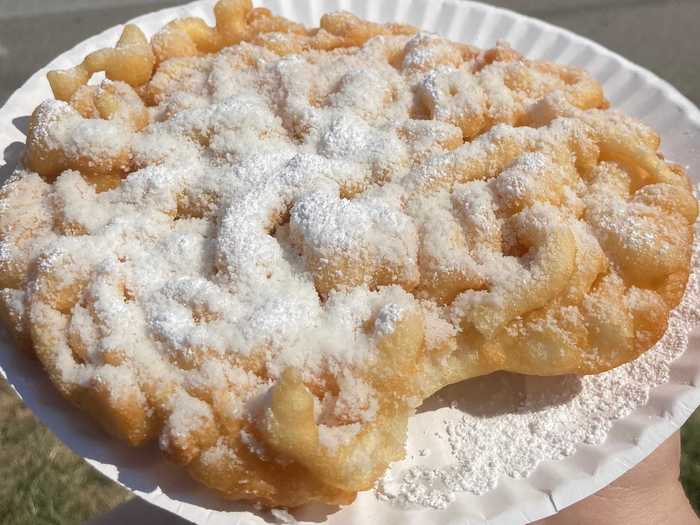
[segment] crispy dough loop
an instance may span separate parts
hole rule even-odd
[[[631,177],[617,164],[604,162],[595,170],[586,218],[606,253],[621,274],[638,286],[654,287],[666,277],[687,266],[690,257],[691,227],[698,210],[691,201],[692,197],[678,186],[664,183],[647,185],[631,195]],[[668,199],[670,193],[679,198],[674,207],[669,210]],[[644,237],[635,236],[631,230],[644,231]]]
[[[123,82],[117,81],[113,82],[105,81],[99,86],[83,86],[79,88],[70,100],[70,104],[85,118],[100,118],[106,120],[114,120],[122,122],[134,131],[140,131],[150,123],[150,116],[142,100],[131,86]]]
[[[285,456],[297,461],[320,479],[339,489],[351,492],[368,489],[390,462],[401,457],[403,446],[403,436],[408,422],[409,408],[397,411],[398,400],[404,395],[416,395],[416,391],[411,389],[409,380],[416,372],[416,364],[423,347],[422,318],[416,314],[408,314],[398,322],[393,333],[379,336],[378,346],[380,363],[391,363],[391,371],[380,364],[362,375],[371,383],[377,385],[388,382],[392,384],[391,393],[380,401],[379,413],[387,413],[380,423],[357,423],[333,428],[316,423],[314,396],[304,384],[299,373],[291,369],[285,371],[271,391],[270,405],[261,424],[260,430],[267,444]],[[345,431],[350,430],[356,434],[349,443],[330,446],[321,434]]]
[[[236,44],[244,40],[247,32],[247,15],[251,12],[253,8],[251,0],[221,0],[214,6],[214,13],[216,20],[216,28],[222,40],[222,44],[227,46]]]
[[[128,366],[96,365],[84,363],[77,359],[65,331],[69,317],[48,303],[36,300],[29,311],[31,334],[34,350],[54,383],[58,385],[63,395],[100,422],[105,431],[136,446],[155,438],[157,427],[148,404],[134,374]],[[62,289],[54,292],[59,296],[67,293]],[[49,295],[48,299],[55,302],[58,297]]]
[[[398,24],[379,24],[363,20],[348,12],[338,12],[322,15],[320,22],[320,29],[324,30],[330,34],[341,37],[343,42],[343,47],[347,47],[360,46],[373,37],[381,35],[409,35],[415,33],[416,29],[410,26]]]
[[[218,51],[221,46],[221,38],[215,29],[208,26],[202,19],[194,17],[175,19],[153,36],[151,43],[155,57],[159,64],[173,58],[190,57]]]
[[[191,17],[174,20],[157,33],[152,40],[153,51],[159,64],[174,58],[192,57],[216,52],[225,47],[236,45],[243,41],[255,41],[263,43],[266,35],[296,35],[304,38],[308,32],[302,25],[274,15],[265,8],[253,8],[250,0],[221,0],[214,8],[216,23],[215,27],[210,27],[200,18]],[[270,42],[270,46],[275,46],[275,42]],[[279,52],[283,50],[277,46]]]
[[[50,71],[47,76],[56,100],[69,101],[82,85],[87,84],[93,74],[103,70],[108,79],[127,83],[133,87],[139,86],[147,82],[152,76],[155,60],[151,47],[142,31],[136,25],[127,24],[114,48],[107,48],[96,51],[88,55],[81,64],[71,69]]]
[[[403,438],[408,419],[408,410],[403,414],[396,414],[393,418],[384,421],[382,425],[367,425],[361,429],[350,446],[341,446],[332,451],[324,449],[319,440],[319,428],[313,421],[313,399],[307,389],[301,383],[284,377],[273,389],[272,398],[272,405],[265,421],[265,429],[263,434],[267,443],[285,455],[297,459],[312,473],[332,486],[351,492],[369,489],[377,476],[385,469],[389,462],[402,456]]]
[[[0,260],[0,288],[9,289],[18,289],[23,288],[34,258],[39,254],[38,246],[32,246],[31,239],[38,236],[50,240],[53,221],[51,210],[51,193],[50,186],[36,174],[26,173],[14,176],[0,188],[0,200],[5,204],[0,210],[0,243],[4,255]],[[23,210],[21,214],[11,213],[15,209]]]
[[[132,134],[131,121],[94,119],[86,119],[71,106],[60,101],[48,100],[38,106],[30,120],[24,161],[27,168],[45,177],[53,178],[65,170],[72,169],[89,174],[98,174],[106,176],[128,172],[131,161],[130,139]]]
[[[27,168],[44,177],[53,178],[66,170],[77,170],[101,192],[119,185],[122,176],[131,169],[131,137],[150,123],[150,116],[142,100],[128,84],[120,81],[105,81],[99,86],[80,86],[72,96],[69,104],[49,99],[37,107],[30,120],[24,161]]]
[[[372,288],[397,284],[408,290],[416,286],[418,278],[416,263],[417,242],[415,233],[408,223],[407,217],[398,210],[391,209],[379,202],[341,199],[325,193],[313,193],[297,201],[291,212],[290,228],[293,242],[299,247],[307,267],[313,273],[316,288],[324,297],[335,288],[350,288],[365,284]],[[323,213],[329,213],[328,220],[342,226],[349,216],[357,218],[357,227],[345,250],[338,250],[337,239],[326,234],[327,225],[317,223],[317,217]],[[373,246],[372,241],[381,236],[380,246]],[[392,250],[383,250],[382,246],[392,246]]]
[[[542,70],[558,76],[563,80],[566,86],[562,92],[568,103],[579,109],[583,110],[596,108],[601,109],[607,109],[609,104],[605,97],[601,86],[587,71],[577,68],[564,66],[552,63],[544,63],[538,66]]]
[[[37,261],[37,287],[33,295],[28,316],[34,350],[53,381],[59,385],[64,395],[98,420],[108,432],[134,445],[138,445],[154,437],[156,431],[150,409],[133,372],[128,365],[121,363],[97,362],[88,355],[75,337],[70,336],[70,313],[78,303],[86,276],[77,271],[69,280],[56,276],[56,264],[61,265],[61,259],[66,257],[56,253],[51,258]]]
[[[548,208],[540,205],[518,213],[509,220],[516,242],[527,253],[522,269],[513,271],[512,281],[500,282],[496,280],[487,280],[488,291],[468,291],[458,295],[452,307],[465,328],[473,327],[486,338],[514,318],[544,305],[563,291],[573,273],[576,250],[574,236],[566,224],[560,224]]]

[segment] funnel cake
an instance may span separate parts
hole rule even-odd
[[[390,462],[402,458],[408,418],[425,398],[446,385],[497,370],[543,375],[599,373],[635,358],[661,338],[669,311],[680,301],[688,276],[696,203],[683,170],[658,154],[660,139],[648,126],[609,109],[600,86],[583,70],[527,59],[503,43],[484,51],[398,24],[374,24],[344,13],[325,14],[318,29],[308,29],[241,0],[220,0],[214,28],[197,18],[175,19],[149,40],[129,24],[115,48],[93,52],[77,67],[48,74],[56,99],[43,102],[32,115],[24,164],[1,190],[0,304],[2,316],[23,349],[35,353],[60,392],[99,421],[108,432],[137,446],[156,439],[164,453],[201,482],[231,498],[291,507],[314,501],[343,505],[374,484]],[[104,70],[107,80],[91,86],[90,76]]]

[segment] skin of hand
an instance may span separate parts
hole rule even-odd
[[[679,480],[680,449],[680,436],[677,432],[640,464],[597,493],[565,509],[553,516],[533,523],[532,525],[698,525],[700,521],[690,505]]]

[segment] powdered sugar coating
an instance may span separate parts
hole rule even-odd
[[[400,452],[401,425],[421,399],[444,384],[500,368],[547,373],[594,370],[621,362],[646,348],[635,340],[633,311],[667,308],[655,290],[644,293],[621,277],[626,262],[614,260],[601,294],[592,288],[623,239],[613,239],[609,254],[603,254],[589,225],[605,215],[605,206],[582,218],[583,205],[601,149],[613,141],[598,128],[614,134],[635,127],[597,108],[603,99],[578,100],[568,71],[526,61],[503,46],[484,54],[432,35],[374,37],[359,48],[332,52],[308,51],[283,57],[246,42],[209,57],[166,61],[146,90],[157,105],[150,108],[151,125],[96,148],[83,132],[54,140],[45,131],[75,122],[90,132],[97,126],[48,101],[42,108],[62,122],[37,118],[32,145],[60,151],[68,164],[52,185],[21,171],[7,189],[9,209],[26,181],[37,194],[48,194],[49,223],[38,221],[5,240],[6,268],[36,263],[37,275],[6,283],[8,317],[29,320],[17,332],[29,331],[51,375],[69,397],[96,396],[117,421],[138,422],[116,432],[137,443],[159,434],[161,448],[204,478],[222,466],[236,468],[258,462],[305,465],[323,482],[331,457],[298,457],[275,438],[275,392],[299,377],[312,400],[318,443],[362,472],[361,480],[336,479],[344,494],[305,494],[298,498],[344,501]],[[107,165],[126,170],[117,187],[97,192],[84,170],[92,161],[71,166],[77,139],[92,156],[120,159]],[[609,330],[624,339],[620,353],[609,357],[597,342],[584,339],[590,326],[598,327],[618,304],[628,305],[622,322]],[[663,272],[682,271],[684,239],[682,230],[658,258],[649,261]],[[567,98],[562,112],[538,127],[521,126],[534,118],[558,94]],[[266,489],[212,485],[231,495],[273,500]],[[659,206],[663,191],[651,203],[657,223],[677,218],[677,210]],[[645,157],[652,184],[673,178]],[[658,244],[653,234],[644,242],[631,241],[629,248],[651,251]],[[558,337],[568,344],[569,355],[549,357]],[[517,350],[522,339],[535,341],[524,359]],[[478,337],[496,335],[497,349],[484,347]],[[622,184],[618,199],[625,202],[634,188]],[[617,230],[627,218],[621,216],[606,230]],[[596,256],[577,266],[584,250]],[[451,92],[455,85],[468,85],[468,93]],[[525,317],[547,306],[542,318]],[[28,236],[30,250],[17,250]]]

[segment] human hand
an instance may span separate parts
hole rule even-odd
[[[689,503],[679,480],[680,448],[680,437],[677,432],[640,464],[597,493],[563,510],[554,516],[533,523],[532,525],[695,525],[700,522]]]

